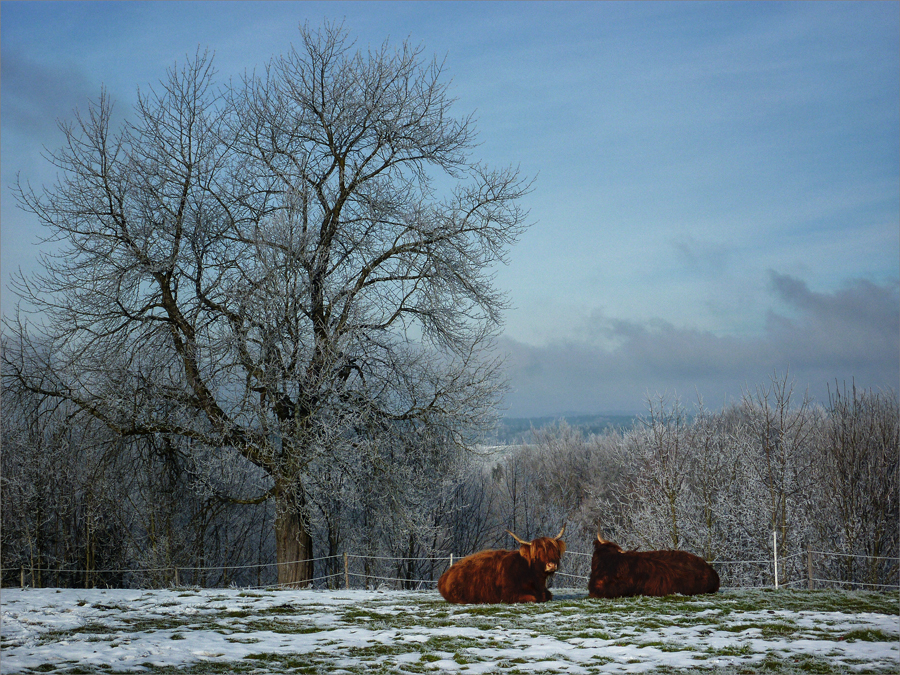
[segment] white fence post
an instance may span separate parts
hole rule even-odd
[[[779,585],[778,576],[778,566],[777,543],[777,531],[773,529],[773,544],[774,566],[774,575],[775,589],[778,589]]]
[[[811,545],[808,542],[806,548],[807,558],[808,586],[809,590],[811,591],[814,589],[813,580],[812,555]]]

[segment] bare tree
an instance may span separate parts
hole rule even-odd
[[[837,571],[841,579],[848,581],[863,581],[873,584],[896,580],[898,568],[896,563],[900,508],[900,422],[896,395],[891,392],[858,391],[854,384],[850,390],[837,388],[831,395],[821,465],[817,474],[820,481],[824,517],[816,521],[822,540],[832,547],[849,555],[841,558]]]
[[[173,69],[159,87],[140,95],[132,120],[116,132],[111,129],[112,106],[107,96],[62,129],[66,145],[48,158],[62,172],[56,184],[42,193],[18,182],[19,205],[38,216],[64,252],[44,259],[44,274],[18,280],[17,291],[39,314],[30,324],[20,315],[7,322],[6,372],[26,389],[70,403],[124,437],[167,435],[208,463],[231,461],[235,453],[268,477],[257,496],[239,495],[242,502],[274,500],[279,583],[300,584],[312,578],[312,546],[307,497],[324,462],[341,467],[361,462],[388,479],[392,468],[382,440],[400,432],[439,427],[459,448],[491,418],[498,390],[498,361],[487,358],[506,300],[492,285],[492,270],[523,230],[525,215],[517,203],[529,188],[515,169],[489,170],[468,156],[476,141],[471,117],[454,118],[440,66],[409,45],[355,52],[343,28],[327,25],[319,33],[302,26],[300,47],[272,61],[260,77],[249,75],[225,89],[216,89],[211,59],[204,53]]]
[[[640,420],[622,446],[623,461],[632,465],[631,479],[627,482],[625,499],[632,503],[626,511],[631,531],[629,535],[643,546],[677,548],[684,544],[683,529],[689,495],[691,469],[690,465],[689,426],[686,412],[679,398],[675,396],[670,405],[664,395],[659,395],[656,400],[648,399],[648,417]]]
[[[793,392],[794,385],[787,374],[781,377],[776,374],[770,379],[770,385],[757,387],[754,394],[745,393],[741,405],[747,422],[751,445],[748,449],[750,472],[760,492],[764,495],[765,507],[759,504],[767,522],[767,531],[760,528],[759,535],[771,543],[772,532],[776,533],[779,548],[782,552],[799,550],[804,539],[808,540],[808,532],[811,522],[804,507],[811,491],[815,489],[817,431],[822,425],[823,411],[813,405],[807,393],[797,402]],[[772,546],[766,544],[766,550],[771,551]]]
[[[436,541],[435,549],[460,557],[488,547],[489,541],[504,524],[496,522],[497,501],[499,497],[491,470],[493,466],[485,457],[475,456],[460,457],[459,465],[448,474],[443,490],[438,495],[439,499],[434,507],[436,524],[441,527],[443,536]]]

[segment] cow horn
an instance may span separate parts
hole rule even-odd
[[[610,543],[608,541],[604,540],[601,536],[600,532],[598,530],[597,536],[597,540],[602,544]]]
[[[566,525],[564,525],[557,536],[553,538],[556,540],[559,540],[563,535],[565,531],[566,527]]]
[[[517,542],[523,545],[531,545],[531,542],[525,541],[520,538],[511,531],[510,530],[506,530]]]

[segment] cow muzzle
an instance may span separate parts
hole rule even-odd
[[[548,562],[546,565],[545,570],[546,573],[553,573],[557,570],[558,566],[557,563],[552,562]]]

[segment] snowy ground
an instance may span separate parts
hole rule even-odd
[[[589,600],[581,590],[555,590],[555,601],[539,605],[458,606],[445,603],[436,592],[368,591],[113,590],[2,589],[1,664],[1,673],[241,672],[406,673],[626,673],[708,671],[724,673],[777,672],[799,673],[898,672],[900,665],[899,595],[839,591],[727,590],[714,596]]]

